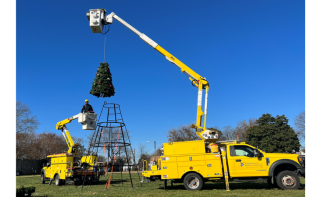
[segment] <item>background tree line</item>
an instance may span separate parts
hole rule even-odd
[[[18,101],[16,103],[16,159],[37,159],[35,160],[46,159],[47,155],[60,153],[67,152],[68,148],[67,144],[63,136],[49,131],[45,131],[42,133],[36,133],[36,129],[38,128],[39,122],[36,115],[32,115],[32,113],[28,105],[27,105]],[[79,151],[79,155],[83,155],[85,151],[84,144],[84,139],[75,137],[73,137],[74,143],[78,143],[82,145]]]
[[[229,140],[233,140],[237,139],[243,141],[245,141],[247,137],[247,131],[250,127],[254,126],[256,120],[254,118],[250,118],[248,122],[245,120],[238,122],[236,127],[234,128],[229,125],[222,128],[222,130],[221,131],[219,127],[209,127],[206,129],[217,131],[219,135],[219,139],[220,141]],[[172,128],[168,131],[167,136],[169,142],[190,141],[196,140],[200,140],[200,139],[193,128],[191,128],[191,124],[187,124],[176,128]]]
[[[270,114],[264,114],[258,119],[250,118],[248,121],[244,120],[239,121],[234,129],[230,124],[222,128],[222,130],[218,127],[211,127],[206,129],[218,131],[219,135],[219,140],[240,140],[257,147],[268,152],[298,152],[300,149],[305,150],[304,146],[300,145],[305,142],[305,110],[295,117],[294,122],[295,127],[294,129],[288,125],[288,119],[283,115],[274,117]],[[35,132],[38,127],[39,122],[36,115],[33,115],[28,105],[22,103],[19,101],[16,102],[16,159],[45,159],[47,155],[65,152],[69,149],[63,136],[47,131],[40,133]],[[196,134],[195,130],[191,128],[191,124],[187,124],[176,128],[172,128],[168,131],[167,136],[169,142],[200,140]],[[128,151],[129,157],[129,163],[133,162],[133,158],[134,154],[138,155],[138,162],[140,163],[144,160],[149,160],[154,153],[149,153],[145,145],[140,143],[137,152]],[[115,130],[113,131],[105,131],[105,141],[116,141],[118,132]],[[82,145],[79,151],[79,155],[84,155],[86,150],[84,147],[85,140],[82,138],[73,137],[74,142]],[[116,161],[121,161],[125,163],[124,150],[119,150],[123,153],[116,157]],[[105,160],[104,153],[100,152],[100,160]],[[159,147],[156,152],[156,155],[162,155]],[[124,138],[128,139],[129,135]]]
[[[244,120],[238,122],[235,128],[229,125],[222,128],[222,131],[217,127],[212,127],[206,129],[213,130],[218,132],[220,141],[229,140],[236,140],[244,142],[259,148],[260,149],[269,152],[288,153],[297,152],[301,149],[301,150],[305,151],[305,147],[300,145],[305,143],[305,110],[295,117],[294,121],[295,129],[292,128],[288,123],[289,120],[283,115],[274,117],[270,114],[264,114],[258,119],[250,118],[248,121]],[[176,128],[172,128],[168,131],[167,136],[169,142],[200,140],[200,139],[193,128],[191,128],[191,124],[187,124]]]

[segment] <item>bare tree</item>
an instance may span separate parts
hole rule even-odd
[[[22,132],[20,133],[16,133],[16,158],[19,159],[28,159],[30,158],[30,154],[32,151],[32,143],[34,140],[35,136],[34,132],[33,134],[30,134]]]
[[[144,164],[143,163],[146,159],[147,163],[148,164],[151,157],[151,155],[146,153],[147,154],[142,154],[139,159],[138,162],[139,166],[139,170],[144,170],[142,168]],[[144,166],[147,168],[148,170],[148,166]]]
[[[147,146],[141,143],[138,145],[138,154],[139,154],[138,158],[142,158],[140,157],[144,154],[148,154],[148,152],[146,147]]]
[[[84,147],[85,143],[86,143],[84,139],[80,137],[72,137],[73,139],[73,141],[75,144],[79,144],[80,145],[78,149],[78,155],[80,156],[84,156],[86,151],[86,148]]]
[[[19,133],[23,133],[21,132],[28,133],[34,133],[40,123],[38,121],[36,115],[31,115],[32,112],[31,111],[28,105],[24,104],[19,101],[17,101],[16,104],[16,132]]]
[[[300,141],[304,141],[305,139],[305,111],[301,112],[300,114],[296,116],[294,120],[295,122],[294,121],[295,126],[295,130],[297,134]]]
[[[19,159],[45,159],[47,155],[61,153],[65,152],[69,149],[66,143],[64,138],[62,136],[58,136],[57,134],[47,131],[40,134],[30,133],[32,134],[21,132],[23,133],[17,133],[16,136],[16,158]]]
[[[188,125],[184,125],[177,128],[171,128],[168,133],[167,136],[169,142],[175,142],[186,141],[190,141],[199,140],[200,139],[193,128],[191,128],[191,124],[186,124]]]
[[[105,162],[106,160],[105,161],[105,156],[103,155],[98,155],[97,161],[98,160],[100,162]]]
[[[225,139],[223,140],[232,140],[236,139],[235,136],[235,129],[229,125],[224,127],[223,128],[223,132],[222,130],[223,136]]]
[[[238,139],[242,141],[246,141],[247,139],[247,130],[255,125],[256,119],[252,118],[250,118],[248,122],[245,120],[243,120],[237,123],[237,125],[234,130],[233,134],[233,138],[236,139]]]

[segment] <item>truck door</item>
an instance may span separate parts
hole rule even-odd
[[[266,159],[263,155],[262,152],[260,157],[255,157],[254,154],[254,148],[251,147],[246,145],[232,145],[234,146],[230,146],[230,156],[229,165],[233,165],[233,170],[234,168],[235,173],[233,173],[235,177],[244,177],[263,176],[268,176],[267,170]]]

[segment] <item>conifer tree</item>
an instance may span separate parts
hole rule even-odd
[[[98,97],[109,97],[114,96],[115,92],[115,90],[112,81],[112,75],[110,71],[110,68],[108,63],[100,63],[100,66],[97,71],[96,76],[92,84],[92,89],[90,90],[90,94],[91,94]]]
[[[284,115],[280,116],[278,115],[274,117],[270,114],[264,114],[256,121],[254,126],[248,129],[247,134],[249,144],[257,147],[262,150],[266,150],[267,152],[276,153],[292,153],[292,151],[298,152],[300,147],[299,139],[298,139],[297,135],[294,131],[288,124],[288,119]]]

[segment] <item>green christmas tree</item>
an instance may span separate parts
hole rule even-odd
[[[96,76],[92,84],[92,89],[90,90],[90,94],[91,94],[98,97],[109,97],[114,96],[115,92],[114,85],[113,87],[112,80],[112,75],[110,71],[110,68],[108,63],[100,63],[100,66],[97,71]]]
[[[256,121],[255,126],[248,129],[247,134],[248,139],[248,143],[254,146],[258,146],[258,148],[262,150],[266,150],[271,153],[290,153],[294,150],[295,152],[299,151],[300,145],[297,135],[294,131],[288,124],[288,119],[284,115],[280,116],[278,115],[274,117],[270,114],[264,114]]]

